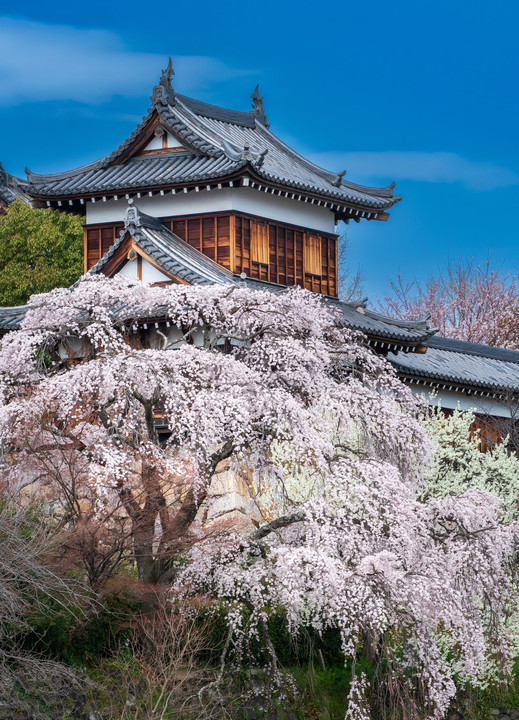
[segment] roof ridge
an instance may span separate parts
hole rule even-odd
[[[382,197],[387,197],[391,198],[395,197],[393,192],[395,185],[394,181],[388,186],[381,188],[361,185],[344,180],[343,174],[328,170],[314,163],[299,153],[288,145],[267,127],[258,122],[257,128],[268,135],[269,140],[280,146],[294,156],[306,166],[314,171],[333,186],[339,178],[341,182],[336,186],[338,191],[343,187],[367,194],[371,194]]]
[[[155,105],[157,112],[164,123],[171,133],[181,138],[183,142],[192,147],[196,151],[202,154],[215,157],[223,151],[215,144],[213,138],[203,137],[198,130],[186,124],[186,119],[179,115],[177,111],[179,107],[189,111],[175,95],[175,101],[159,102]]]
[[[235,110],[203,101],[180,94],[175,94],[177,99],[194,114],[203,116],[218,120],[222,120],[237,125],[242,125],[253,128],[255,127],[255,117],[248,111]],[[232,122],[233,117],[237,122]]]
[[[427,340],[426,345],[431,348],[480,357],[484,357],[490,359],[496,359],[519,364],[519,351],[490,345],[440,336],[437,335]]]

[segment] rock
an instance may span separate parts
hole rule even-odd
[[[242,477],[234,472],[226,469],[225,471],[214,474],[208,489],[208,497],[212,497],[224,495],[231,492],[237,492],[245,496],[249,497],[250,493],[248,485]]]
[[[263,517],[251,493],[248,485],[244,478],[229,469],[227,464],[221,471],[216,473],[211,482],[206,499],[199,511],[198,519],[203,522],[211,522],[236,511],[246,514],[252,522],[263,523]]]
[[[257,525],[242,511],[235,510],[224,514],[215,519],[205,523],[205,527],[209,529],[224,532],[231,530],[239,534],[248,535],[256,529]]]
[[[220,461],[217,465],[215,469],[215,474],[221,473],[225,471],[229,468],[231,461],[230,457]]]
[[[239,492],[230,492],[217,497],[210,501],[206,515],[207,521],[213,520],[223,515],[237,510],[240,511],[245,511],[248,506],[248,498],[244,498]]]
[[[493,716],[497,716],[501,714],[501,711],[498,709],[493,708],[493,709],[490,710],[490,714]]]

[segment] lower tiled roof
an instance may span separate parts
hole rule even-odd
[[[435,336],[425,343],[428,349],[425,354],[400,354],[388,357],[399,375],[404,379],[413,379],[417,381],[456,388],[477,388],[498,394],[519,393],[519,352]]]
[[[17,199],[21,199],[25,202],[29,202],[28,195],[26,194],[27,184],[5,171],[1,163],[0,164],[0,203],[8,206]]]
[[[0,331],[5,332],[19,329],[22,322],[26,314],[27,306],[0,307]]]
[[[362,303],[347,303],[331,299],[327,300],[331,303],[336,305],[343,315],[345,323],[350,328],[362,331],[374,341],[380,341],[390,345],[394,344],[398,347],[413,346],[421,345],[437,331],[430,327],[426,320],[408,321],[398,320],[381,315],[370,310]]]
[[[157,219],[141,212],[134,207],[129,207],[125,223],[125,229],[116,242],[89,272],[93,274],[101,272],[124,240],[129,235],[140,248],[167,272],[190,284],[201,285],[231,283],[235,282],[233,274],[227,271],[223,267],[212,261],[169,230]]]

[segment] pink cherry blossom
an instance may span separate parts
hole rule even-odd
[[[146,582],[169,582],[177,593],[205,593],[227,605],[231,640],[238,652],[248,633],[262,637],[271,656],[270,675],[275,685],[280,677],[272,646],[265,634],[267,612],[283,608],[291,632],[308,625],[319,632],[332,627],[340,633],[345,660],[354,663],[359,651],[369,652],[407,692],[422,692],[429,716],[440,719],[455,691],[454,677],[480,683],[491,655],[500,673],[509,671],[510,643],[504,620],[517,604],[506,569],[514,547],[515,525],[501,523],[497,498],[480,490],[467,490],[459,496],[425,499],[420,495],[430,455],[426,432],[419,422],[417,400],[398,380],[389,364],[370,350],[361,334],[351,331],[321,298],[298,288],[274,292],[227,286],[206,287],[133,285],[121,278],[87,277],[73,288],[33,297],[21,330],[5,337],[0,352],[0,465],[6,482],[46,493],[72,533],[87,510],[113,534],[126,527],[140,578]],[[246,482],[264,521],[239,534],[229,526],[208,527],[199,519],[213,476],[223,460]],[[365,719],[369,689],[365,679],[353,680],[346,717]],[[241,607],[249,608],[250,618],[246,622]]]

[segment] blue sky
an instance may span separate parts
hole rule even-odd
[[[333,170],[347,169],[347,178],[360,183],[385,185],[394,180],[404,200],[394,209],[388,223],[375,222],[349,226],[350,265],[363,268],[367,293],[373,298],[386,292],[389,279],[401,271],[407,279],[422,279],[459,256],[487,259],[509,271],[519,271],[519,143],[517,138],[519,114],[517,31],[519,23],[518,1],[457,0],[332,1],[324,4],[264,0],[260,3],[185,2],[179,3],[105,2],[71,3],[12,2],[3,0],[0,12],[0,159],[8,171],[22,176],[26,166],[37,172],[61,171],[91,161],[110,151],[132,131],[148,107],[148,98],[170,54],[174,59],[176,89],[201,99],[237,109],[248,109],[250,92],[259,81],[272,130],[302,153]]]

